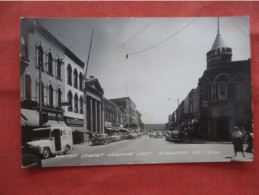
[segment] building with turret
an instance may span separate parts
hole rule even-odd
[[[245,128],[247,130],[252,130],[252,121],[251,98],[251,82],[250,59],[239,61],[232,61],[232,48],[227,46],[222,37],[218,28],[217,34],[211,50],[207,52],[207,67],[199,81],[201,105],[201,116],[200,121],[201,125],[200,132],[203,136],[213,139],[222,140],[230,139],[235,125]]]
[[[235,125],[238,126],[243,130],[252,131],[252,114],[251,91],[251,60],[249,59],[238,61],[232,61],[232,48],[228,47],[219,31],[219,23],[216,37],[211,49],[207,53],[207,65],[206,69],[198,82],[198,87],[190,91],[186,98],[182,101],[176,110],[172,115],[173,118],[169,120],[168,125],[173,128],[176,128],[178,123],[180,129],[192,130],[196,136],[208,139],[217,140],[231,140],[231,136]]]

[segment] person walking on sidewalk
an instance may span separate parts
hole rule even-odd
[[[242,152],[243,157],[245,157],[243,149],[243,138],[242,140],[243,135],[239,128],[236,126],[235,128],[234,126],[234,131],[232,135],[233,144],[234,146],[234,151],[236,157],[237,152]]]

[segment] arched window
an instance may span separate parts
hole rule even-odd
[[[76,69],[74,69],[74,74],[73,72],[74,76],[74,87],[77,88],[78,88],[78,73]]]
[[[57,75],[56,75],[58,79],[61,79],[61,60],[59,59],[57,59]]]
[[[49,51],[48,56],[48,73],[51,75],[53,75],[53,67],[52,62],[53,64],[52,55]]]
[[[80,114],[83,114],[83,98],[84,97],[80,96]]]
[[[41,98],[40,96],[41,100],[41,102],[44,106],[45,100],[44,101],[45,98],[44,89],[45,87],[42,81],[41,82]]]
[[[81,72],[79,75],[79,89],[82,90],[83,90],[83,77]]]
[[[70,63],[67,68],[67,81],[68,85],[71,85],[72,87],[72,69]]]
[[[204,83],[205,85],[205,92],[204,96],[205,94],[205,99],[208,100],[210,100],[211,96],[211,89],[210,82],[208,78],[206,78]]]
[[[49,105],[52,106],[53,106],[53,89],[52,85],[49,85]]]
[[[27,74],[25,77],[25,99],[27,100],[31,100],[31,77]]]
[[[228,75],[226,74],[221,74],[216,77],[217,89],[217,95],[219,100],[223,100],[228,98],[228,81],[230,80]]]
[[[75,94],[74,99],[74,112],[77,113],[78,113],[78,96],[79,95]]]
[[[43,50],[41,46],[38,46],[38,50],[37,61],[38,68],[39,66],[43,72],[44,71],[43,64]]]
[[[71,91],[69,91],[67,97],[68,103],[69,101],[68,111],[72,111],[73,110],[73,106],[72,102],[73,96]]]
[[[59,87],[57,92],[58,100],[58,107],[61,107],[61,99],[62,93],[60,88]]]

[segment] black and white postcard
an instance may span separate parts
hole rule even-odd
[[[180,18],[20,18],[20,85],[22,152],[22,167],[80,166],[93,165],[144,164],[170,163],[253,161],[252,89],[251,84],[251,61],[249,17],[214,17]]]

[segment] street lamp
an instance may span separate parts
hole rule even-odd
[[[179,98],[168,98],[168,101],[173,100],[177,101],[177,127],[179,130]]]

